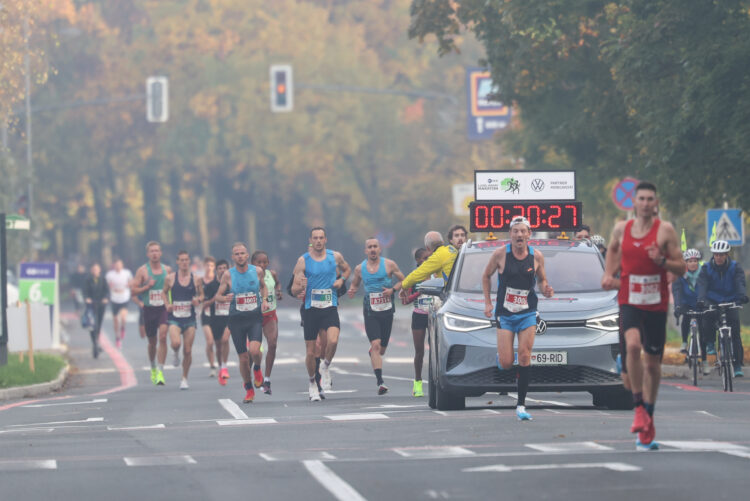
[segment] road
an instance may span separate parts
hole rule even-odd
[[[131,322],[121,354],[112,347],[111,322],[105,319],[105,353],[93,361],[86,332],[71,328],[70,354],[77,369],[62,393],[42,399],[0,403],[0,499],[49,500],[234,500],[241,496],[258,500],[295,499],[313,500],[490,499],[675,499],[746,499],[750,451],[750,382],[737,380],[734,394],[722,393],[717,375],[704,378],[696,389],[683,380],[670,380],[663,383],[656,411],[657,438],[663,445],[659,452],[636,452],[629,428],[633,412],[593,408],[589,394],[532,394],[527,404],[535,420],[521,423],[515,417],[513,396],[488,395],[467,400],[466,411],[438,412],[429,409],[425,399],[411,397],[412,347],[406,307],[400,310],[383,372],[391,392],[377,397],[359,311],[355,308],[342,311],[342,333],[333,373],[334,390],[323,403],[309,403],[303,361],[304,346],[296,308],[280,309],[279,353],[272,379],[273,396],[258,393],[253,404],[241,404],[243,392],[236,365],[230,366],[231,378],[225,388],[208,376],[203,337],[197,337],[189,390],[179,391],[179,370],[166,370],[167,386],[153,387],[148,376],[145,345]]]

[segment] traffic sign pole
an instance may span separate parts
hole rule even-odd
[[[6,225],[1,223],[0,228],[0,366],[7,366],[7,350],[8,336],[7,313],[7,290],[6,237]],[[5,214],[0,212],[0,218],[4,223],[5,219]]]

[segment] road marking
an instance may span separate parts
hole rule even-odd
[[[74,424],[83,423],[100,422],[104,421],[104,417],[93,417],[83,420],[61,421],[53,422],[35,423],[29,424],[29,423],[13,425],[9,425],[9,427],[23,427],[36,426],[55,425]]]
[[[81,405],[99,403],[105,403],[109,400],[105,398],[106,399],[96,399],[88,401],[76,402],[69,402],[46,404],[32,404],[23,406],[23,408],[34,408],[49,407],[58,406]]]
[[[164,371],[182,370],[182,366],[175,367],[171,364],[164,366]],[[226,367],[238,367],[237,362],[231,361],[226,363]],[[150,373],[152,367],[143,365],[140,370],[146,371]],[[208,368],[210,365],[205,362],[204,367]]]
[[[114,364],[120,376],[120,385],[103,391],[92,394],[95,396],[109,394],[117,392],[137,386],[138,382],[132,367],[119,349],[115,348],[110,341],[107,335],[100,335],[100,345]]]
[[[233,400],[229,399],[219,399],[218,401],[223,408],[234,418],[240,420],[247,420],[249,417],[244,412]]]
[[[414,362],[414,358],[412,357],[383,357],[383,361],[386,363],[393,364],[413,364]]]
[[[583,442],[544,443],[525,444],[526,447],[543,452],[555,453],[560,452],[570,453],[574,452],[595,451],[610,451],[615,449],[602,445],[592,441],[586,441]]]
[[[37,470],[43,469],[46,470],[57,470],[57,464],[56,460],[50,459],[44,460],[27,460],[5,461],[0,461],[0,471],[14,471]]]
[[[559,411],[551,409],[544,409],[545,411],[556,414],[561,414],[561,411]]]
[[[74,374],[81,375],[97,374],[112,373],[117,372],[117,369],[113,368],[99,368],[97,369],[90,369],[78,370],[74,372]]]
[[[249,425],[270,424],[274,424],[278,422],[272,418],[256,418],[252,419],[248,418],[248,419],[221,420],[217,420],[216,423],[221,426],[236,426]]]
[[[701,414],[711,417],[713,417],[719,419],[723,419],[707,411],[703,410],[695,411],[695,412]]]
[[[37,432],[43,432],[48,433],[52,432],[55,428],[16,428],[18,429],[0,430],[0,434],[11,433]]]
[[[356,389],[346,389],[344,390],[327,390],[323,391],[324,396],[325,395],[332,394],[337,394],[354,393],[359,391]],[[302,395],[309,395],[309,392],[305,391],[306,392],[297,392],[297,394]]]
[[[540,400],[531,398],[527,396],[526,399],[527,401],[553,405],[565,407],[573,407],[573,405],[565,402],[554,401],[550,400]],[[516,400],[518,399],[517,393],[508,393],[508,396]]]
[[[371,420],[390,419],[387,415],[380,413],[356,413],[352,414],[344,414],[323,416],[328,419],[334,421],[346,421],[367,420]]]
[[[259,456],[263,459],[270,462],[279,461],[294,461],[317,460],[336,460],[335,456],[325,451],[288,451],[290,452],[259,453]]]
[[[363,407],[363,409],[389,409],[410,408],[425,407],[425,404],[406,405],[392,404],[383,404],[383,405],[367,407]]]
[[[107,429],[109,431],[121,431],[140,430],[163,429],[165,428],[165,424],[157,424],[153,425],[130,426],[122,427],[116,427],[108,426]]]
[[[492,409],[483,409],[483,412],[487,413],[496,414],[502,414],[502,413],[496,410]]]
[[[321,461],[317,460],[307,460],[302,462],[305,467],[312,476],[317,481],[339,501],[366,501],[366,499],[349,484],[336,474]]]
[[[338,368],[339,367],[332,367],[329,369],[333,372],[343,375],[352,375],[365,377],[372,378],[372,374],[353,372]],[[388,379],[406,381],[412,382],[414,379],[408,378],[395,376],[383,375],[383,379]],[[335,360],[338,362],[338,359]]]
[[[434,410],[433,413],[443,416],[448,416],[448,413],[444,411]]]
[[[187,455],[180,455],[176,456],[162,456],[140,457],[124,457],[123,460],[127,466],[165,466],[189,464],[197,464],[196,460],[191,456]]]
[[[700,451],[723,452],[743,452],[750,451],[747,447],[727,442],[722,442],[710,440],[697,440],[695,441],[658,441],[663,445],[674,448],[687,451]]]
[[[391,449],[396,453],[402,456],[402,457],[424,459],[450,457],[468,457],[477,455],[476,453],[463,447],[455,446],[437,446],[433,447],[409,448],[397,448]]]
[[[561,469],[576,469],[603,468],[620,472],[626,472],[641,471],[643,468],[625,463],[615,462],[604,462],[600,463],[576,463],[554,464],[525,465],[517,466],[508,466],[500,464],[481,467],[469,468],[462,469],[463,472],[502,472],[548,470]]]
[[[430,498],[433,499],[450,499],[450,494],[446,491],[436,491],[431,489],[425,491],[425,495]]]

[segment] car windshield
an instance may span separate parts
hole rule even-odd
[[[587,252],[575,252],[544,249],[545,270],[548,282],[556,293],[568,293],[600,291],[603,272],[602,262],[596,254]],[[470,253],[464,256],[458,279],[458,291],[468,293],[482,293],[482,275],[491,255],[490,251],[479,253]],[[492,292],[497,293],[498,279],[492,278]]]

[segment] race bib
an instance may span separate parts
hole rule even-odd
[[[384,293],[369,293],[369,299],[370,309],[375,312],[391,311],[392,307],[392,303],[390,295],[386,297]]]
[[[153,289],[149,291],[149,306],[163,306],[164,302],[163,291],[161,290],[153,290]]]
[[[661,284],[660,275],[629,275],[629,291],[628,304],[635,305],[653,305],[661,303]]]
[[[172,313],[173,317],[178,318],[189,318],[192,313],[192,305],[190,301],[175,301],[172,306]]]
[[[332,289],[311,289],[311,307],[318,308],[327,308],[333,306],[332,293]]]
[[[255,311],[258,307],[258,296],[253,292],[248,292],[246,293],[239,293],[235,295],[236,301],[236,307],[237,311],[244,312]]]
[[[432,296],[420,295],[415,303],[415,307],[424,311],[429,310],[434,301]]]
[[[229,314],[230,306],[231,302],[216,302],[215,305],[215,315],[218,316],[228,316]]]
[[[504,300],[503,307],[512,313],[520,312],[529,309],[528,300],[529,290],[524,290],[507,287]]]

